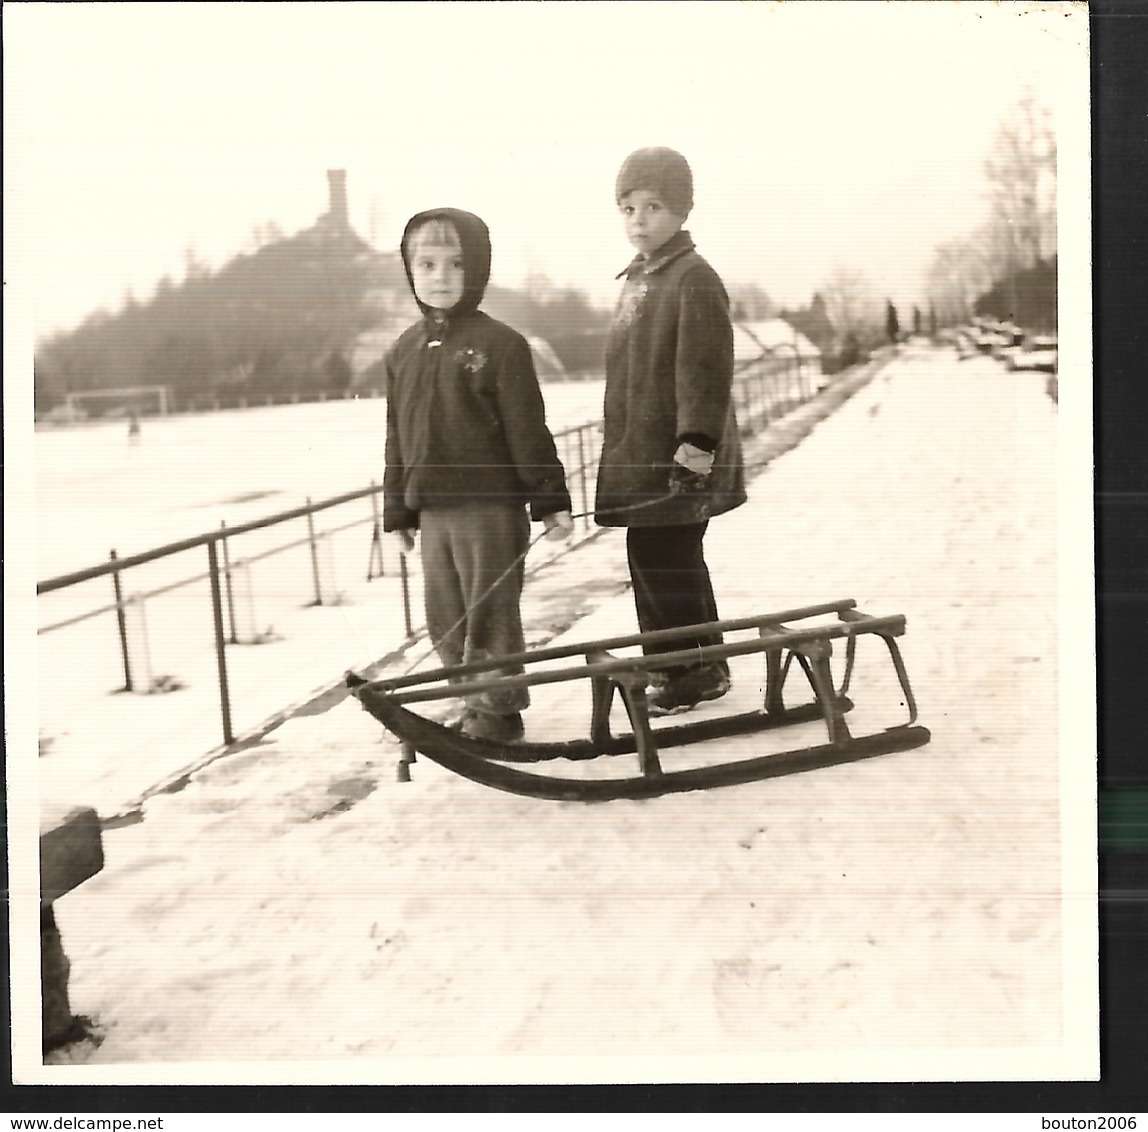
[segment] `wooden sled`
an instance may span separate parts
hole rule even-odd
[[[696,626],[582,642],[395,678],[370,681],[349,671],[345,683],[367,711],[397,737],[404,746],[399,778],[405,780],[417,751],[446,768],[479,783],[516,794],[555,800],[586,801],[651,798],[669,793],[732,785],[845,763],[922,746],[930,740],[929,730],[916,724],[917,708],[896,639],[906,631],[904,615],[870,616],[857,611],[853,599]],[[519,742],[502,745],[470,737],[411,711],[406,705],[445,699],[508,686],[532,686],[589,678],[592,687],[589,737],[562,742]],[[766,662],[763,708],[724,717],[651,727],[646,691],[651,673],[669,666],[761,653]],[[908,721],[865,737],[851,736],[844,715],[854,706],[848,696],[858,638],[869,634],[886,644],[908,710]],[[819,720],[827,725],[827,743],[703,767],[664,769],[658,754],[662,750]],[[636,753],[636,773],[620,778],[569,778],[523,770],[520,765],[560,759],[579,761]],[[756,629],[756,637],[652,655],[618,656],[609,650],[663,644],[694,636],[701,630],[713,635]],[[791,708],[784,704],[783,689],[794,660],[803,671],[814,694],[814,701]],[[624,705],[632,731],[613,735],[609,717],[616,692]],[[846,641],[845,669],[840,687],[835,687],[830,665],[834,640]],[[541,663],[581,656],[584,666],[544,668]],[[837,620],[796,626],[790,623],[833,615]],[[504,675],[507,668],[522,668],[521,674]]]

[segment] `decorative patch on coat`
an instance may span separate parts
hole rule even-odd
[[[486,366],[487,358],[484,352],[467,347],[458,350],[455,354],[455,359],[464,369],[473,374],[477,374]]]
[[[643,277],[628,278],[622,291],[615,314],[614,323],[616,327],[627,327],[635,320],[649,289],[648,283]]]

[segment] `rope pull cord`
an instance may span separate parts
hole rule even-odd
[[[674,497],[678,493],[671,491],[650,500],[634,504],[612,508],[599,508],[572,514],[571,519],[590,517],[597,515],[610,515],[621,514],[639,510],[664,503]]]

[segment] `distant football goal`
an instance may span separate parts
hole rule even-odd
[[[169,411],[170,387],[162,385],[149,385],[68,392],[65,399],[65,406],[73,419],[124,418],[165,414]]]

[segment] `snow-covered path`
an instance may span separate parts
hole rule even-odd
[[[595,806],[534,801],[481,789],[420,759],[409,784],[394,781],[395,745],[352,700],[288,721],[257,746],[205,767],[182,791],[150,798],[140,823],[106,832],[106,869],[56,906],[72,969],[72,1009],[93,1019],[104,1040],[65,1052],[44,1072],[47,1080],[407,1081],[897,1079],[1088,1076],[1094,1043],[1070,986],[1079,939],[1066,951],[1065,923],[1086,923],[1096,906],[1087,892],[1064,891],[1057,687],[1056,416],[1039,379],[941,350],[911,348],[752,482],[750,505],[712,523],[706,545],[724,618],[849,596],[866,612],[907,614],[906,661],[931,743],[920,750],[736,788]],[[582,725],[585,685],[539,688],[527,722],[532,734],[563,737]],[[900,720],[898,699],[883,667],[861,663],[854,684],[859,724]],[[567,634],[574,640],[633,630],[630,595],[605,596]],[[572,556],[588,582],[625,577],[624,542],[609,533]],[[753,662],[735,665],[733,701],[747,707],[759,694]],[[727,741],[728,755],[762,747],[761,736]]]

